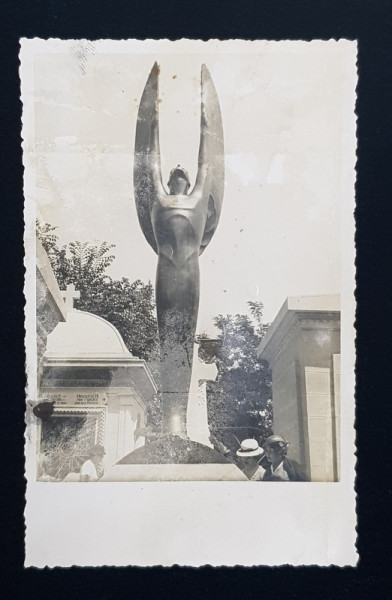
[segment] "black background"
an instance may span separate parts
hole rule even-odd
[[[245,599],[256,598],[330,599],[351,598],[388,598],[392,595],[391,558],[391,397],[389,381],[392,365],[390,320],[391,302],[391,136],[392,95],[391,74],[392,3],[379,0],[270,0],[174,1],[32,0],[23,2],[2,0],[0,7],[0,82],[1,224],[1,346],[2,370],[0,403],[1,417],[1,451],[0,456],[2,571],[0,587],[4,598],[85,598],[108,599],[126,596],[131,599],[204,597]],[[18,69],[19,37],[111,39],[131,38],[254,39],[359,39],[357,103],[358,128],[357,197],[357,405],[356,418],[357,440],[358,548],[360,559],[357,568],[318,567],[240,568],[120,568],[24,569],[24,463],[23,450],[24,416],[23,235],[23,175],[21,145],[21,110]],[[259,519],[279,518],[271,513],[254,515]],[[233,517],[241,519],[241,506]]]

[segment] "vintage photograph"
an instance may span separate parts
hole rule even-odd
[[[353,493],[354,458],[354,229],[356,44],[348,41],[276,42],[161,40],[134,41],[35,40],[21,42],[21,74],[25,184],[26,344],[28,384],[26,402],[26,470],[30,487],[42,496],[46,490],[108,490],[112,483],[239,482],[254,494],[286,494],[286,486],[270,486],[275,482],[297,483],[295,494],[311,489],[305,483],[343,485]]]

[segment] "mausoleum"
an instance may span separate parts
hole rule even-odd
[[[53,405],[53,410],[37,420],[37,448],[40,470],[44,461],[46,473],[60,481],[70,473],[76,473],[94,445],[99,443],[105,446],[104,469],[108,468],[125,455],[144,444],[145,438],[138,433],[145,427],[147,406],[157,392],[156,384],[145,361],[135,357],[128,351],[117,329],[107,321],[95,315],[74,309],[73,302],[80,295],[73,285],[69,285],[65,291],[60,291],[46,252],[37,239],[36,303],[37,361],[38,378],[37,402],[41,405],[46,402]]]
[[[147,405],[156,392],[156,386],[145,361],[135,357],[129,352],[116,328],[108,322],[98,316],[78,310],[72,310],[68,313],[66,322],[60,322],[48,337],[42,372],[40,393],[42,401],[54,402],[54,411],[50,419],[41,422],[40,443],[42,453],[50,453],[53,461],[57,455],[58,471],[57,476],[62,477],[78,468],[94,444],[101,443],[105,448],[104,468],[109,467],[125,455],[144,444],[144,437],[138,436],[136,430],[145,427]]]
[[[302,464],[311,481],[339,481],[340,445],[340,297],[336,295],[291,297],[287,298],[258,349],[258,356],[269,363],[272,373],[273,403],[273,424],[274,432],[282,435],[290,442],[289,456]]]

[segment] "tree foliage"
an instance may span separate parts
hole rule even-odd
[[[229,315],[218,315],[214,321],[220,333],[217,342],[216,362],[218,369],[217,381],[207,384],[209,420],[212,433],[226,445],[234,454],[238,447],[238,440],[253,436],[261,445],[272,432],[272,408],[270,372],[265,362],[257,358],[257,349],[268,327],[262,322],[263,306],[261,302],[248,302],[250,315],[243,314]],[[205,356],[201,350],[200,357],[209,362],[212,356]],[[200,345],[203,349],[203,339]]]
[[[154,290],[150,282],[146,284],[139,280],[132,282],[125,278],[114,280],[106,272],[115,257],[110,252],[115,246],[104,242],[99,245],[75,241],[59,248],[57,241],[56,228],[49,224],[37,222],[37,234],[48,255],[60,289],[65,289],[68,284],[73,284],[80,293],[80,299],[75,301],[75,308],[98,315],[113,324],[119,331],[127,347],[133,355],[143,359],[155,359],[157,351],[157,324],[155,316]]]

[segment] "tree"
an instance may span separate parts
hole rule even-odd
[[[98,246],[90,243],[74,241],[59,248],[57,242],[56,227],[46,223],[37,222],[37,234],[48,255],[60,289],[65,289],[67,285],[73,283],[80,293],[80,299],[75,302],[76,308],[98,315],[113,324],[121,334],[125,344],[133,355],[146,360],[156,358],[158,347],[157,323],[155,316],[154,290],[150,282],[146,284],[139,280],[132,282],[125,278],[114,280],[105,272],[115,258],[110,252],[115,246],[104,242]],[[155,370],[155,360],[152,368]]]
[[[238,440],[253,436],[261,445],[272,432],[272,408],[270,372],[265,362],[257,358],[257,349],[268,327],[262,320],[263,306],[261,302],[248,302],[250,316],[242,314],[230,315],[218,315],[214,321],[220,333],[217,342],[216,361],[218,369],[217,381],[207,383],[208,410],[211,432],[234,453],[238,448]],[[201,338],[201,359],[211,362],[211,355],[203,354],[203,338]]]

